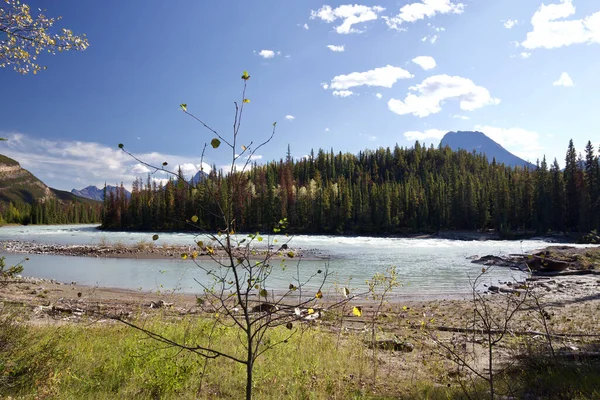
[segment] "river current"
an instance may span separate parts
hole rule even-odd
[[[270,282],[271,289],[285,289],[299,273],[302,280],[320,270],[328,270],[330,274],[326,285],[330,289],[338,285],[364,290],[367,281],[376,273],[385,272],[388,267],[396,266],[402,286],[395,291],[396,295],[414,298],[435,296],[444,297],[461,297],[469,292],[470,282],[481,270],[481,265],[471,263],[472,256],[516,254],[542,248],[551,244],[542,240],[504,241],[469,241],[441,239],[319,236],[309,235],[299,235],[292,238],[288,245],[292,248],[307,250],[317,255],[317,259],[303,260],[298,264],[296,259],[287,260],[285,270],[276,262]],[[55,279],[62,282],[76,282],[80,284],[143,290],[176,290],[189,293],[201,293],[201,288],[195,280],[205,283],[210,283],[210,277],[196,266],[192,260],[170,259],[126,259],[81,257],[46,255],[29,255],[29,260],[24,263],[24,275]],[[126,232],[104,232],[96,229],[96,225],[72,225],[32,226],[0,227],[0,240],[15,240],[72,245],[105,243],[133,245],[141,241],[152,242],[152,233]],[[156,245],[168,244],[193,245],[198,238],[186,233],[161,233]],[[488,283],[524,278],[523,272],[498,267],[492,268],[487,277]],[[11,265],[23,259],[23,255],[1,253]],[[263,241],[276,239],[281,243],[289,239],[282,236],[273,236]],[[210,261],[202,261],[203,265],[211,268]],[[317,280],[307,286],[317,287]]]

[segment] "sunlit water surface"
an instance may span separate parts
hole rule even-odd
[[[366,280],[392,266],[397,268],[402,287],[396,290],[396,294],[417,298],[423,296],[457,297],[469,292],[469,279],[476,277],[482,266],[471,263],[470,256],[505,255],[524,252],[545,247],[550,244],[542,240],[504,241],[463,241],[443,239],[425,239],[299,235],[292,238],[289,244],[290,248],[309,250],[318,255],[317,259],[303,260],[298,264],[296,259],[287,260],[285,270],[276,262],[270,282],[271,289],[285,289],[299,274],[301,281],[321,270],[330,272],[327,286],[331,291],[337,284],[364,290]],[[55,279],[64,282],[75,281],[80,284],[143,290],[177,290],[190,293],[198,293],[202,290],[196,280],[209,285],[211,278],[190,260],[170,259],[127,259],[37,255],[30,255],[24,266],[24,275]],[[80,244],[119,243],[133,245],[143,240],[151,242],[152,233],[120,232],[105,232],[97,230],[95,225],[62,225],[58,226],[12,226],[0,228],[0,240],[14,240],[73,245]],[[191,245],[199,239],[188,233],[161,233],[156,245],[168,244]],[[488,283],[517,279],[521,279],[525,276],[521,272],[505,268],[494,268],[489,272]],[[290,239],[282,236],[273,236],[262,241],[261,246],[275,239],[279,245]],[[25,256],[4,253],[8,263],[14,264]],[[216,267],[208,261],[202,261],[202,265],[209,268]],[[315,288],[319,281],[314,280],[307,286]]]

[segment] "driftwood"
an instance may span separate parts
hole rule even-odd
[[[556,338],[581,337],[600,337],[600,334],[551,334],[549,335],[543,332],[535,331],[509,331],[510,334],[517,336],[542,336]],[[466,328],[453,327],[441,326],[434,326],[429,328],[431,329],[439,331],[453,332],[464,333],[471,333],[488,334],[487,330],[480,329]],[[506,333],[502,330],[491,330],[490,333],[495,334],[501,334]]]
[[[385,350],[393,351],[412,352],[414,349],[414,345],[411,343],[394,339],[389,339],[385,340],[378,340],[374,342],[370,341],[366,342],[369,348],[375,348]]]

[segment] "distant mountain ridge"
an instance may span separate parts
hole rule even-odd
[[[54,189],[49,187],[27,170],[22,168],[17,161],[0,154],[0,201],[5,203],[20,201],[31,204],[35,200],[57,199],[61,201],[69,201],[67,202],[80,201],[89,202],[89,199],[79,197],[71,193],[65,191]]]
[[[445,134],[440,143],[442,147],[448,146],[455,151],[462,149],[470,152],[474,150],[478,153],[484,154],[491,163],[494,158],[497,163],[502,163],[508,166],[516,166],[532,168],[537,168],[534,164],[526,161],[511,153],[496,142],[487,136],[483,132],[475,131],[458,131],[456,132],[449,132]]]
[[[92,186],[88,186],[80,190],[72,189],[71,193],[77,196],[93,200],[100,201],[104,201],[104,188],[99,188],[93,185]],[[116,193],[118,187],[109,185],[106,186],[107,193]],[[125,189],[125,194],[128,199],[131,195],[131,193]]]

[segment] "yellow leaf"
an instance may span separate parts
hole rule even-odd
[[[358,316],[358,317],[362,316],[362,307],[360,306],[357,306],[353,307],[353,315]]]
[[[245,99],[244,98],[243,103],[250,103],[250,100],[249,99]]]
[[[204,247],[204,245],[203,241],[198,241],[197,243],[198,247]]]
[[[316,294],[315,296],[317,299],[321,299],[323,296],[322,292],[321,291],[320,289]]]
[[[407,306],[403,306],[403,311],[407,311],[408,309],[408,307]]]
[[[184,260],[188,258],[188,255],[184,253],[182,255],[181,253],[181,258],[184,259]]]
[[[309,315],[314,314],[315,311],[313,310],[315,309],[309,308],[307,311]]]
[[[191,221],[194,223],[196,223],[198,220],[198,216],[195,215],[191,217]]]

